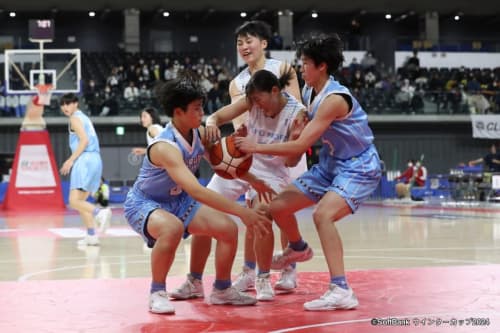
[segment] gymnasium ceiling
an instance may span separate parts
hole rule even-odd
[[[145,11],[157,10],[161,8],[171,11],[205,11],[212,10],[225,12],[230,11],[246,11],[251,13],[263,10],[272,11],[287,9],[297,12],[305,12],[315,10],[319,12],[353,13],[357,12],[376,13],[390,12],[395,13],[402,13],[412,11],[419,13],[430,11],[436,11],[441,14],[451,14],[460,12],[466,15],[491,15],[500,14],[500,3],[494,0],[473,0],[418,0],[345,0],[341,1],[335,0],[280,0],[276,1],[262,0],[197,0],[193,1],[185,0],[88,0],[84,1],[64,0],[41,0],[37,1],[17,0],[2,0],[0,4],[0,11],[8,11],[12,10],[23,11],[49,11],[55,8],[60,11],[81,11],[92,10],[99,11],[106,8],[112,10],[121,10],[127,8],[135,8]]]

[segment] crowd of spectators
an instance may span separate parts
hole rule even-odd
[[[429,68],[421,67],[417,52],[408,58],[404,66],[395,70],[379,61],[373,52],[369,51],[359,60],[355,58],[335,75],[337,79],[349,87],[368,113],[383,114],[416,114],[420,113],[441,114],[475,114],[500,113],[500,68],[491,69],[467,68]],[[82,84],[83,103],[91,116],[110,116],[136,114],[139,109],[149,105],[158,106],[155,96],[156,83],[177,77],[180,73],[187,72],[200,79],[207,93],[206,113],[210,114],[222,106],[229,103],[228,86],[231,79],[240,69],[226,59],[211,58],[206,59],[198,54],[154,53],[127,54],[107,53],[84,53],[83,58],[82,73],[85,80]],[[4,116],[23,116],[24,107],[29,99],[29,95],[6,95],[0,81],[0,113]],[[294,65],[300,81],[300,64],[296,61]],[[280,36],[275,36],[274,44],[280,45]],[[58,109],[57,102],[52,107]]]

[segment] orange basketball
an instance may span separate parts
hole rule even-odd
[[[230,136],[223,137],[209,148],[209,161],[215,173],[226,179],[231,179],[238,178],[246,174],[250,168],[252,163],[252,154],[245,154],[236,148],[234,141],[234,135],[228,135]]]

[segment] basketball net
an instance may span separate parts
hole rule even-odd
[[[35,104],[42,105],[50,105],[51,98],[53,85],[51,84],[37,84],[36,86],[38,99]]]

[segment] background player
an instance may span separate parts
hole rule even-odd
[[[112,213],[110,208],[99,208],[95,205],[87,201],[87,199],[91,193],[95,193],[99,189],[102,173],[102,162],[100,154],[99,140],[91,121],[83,112],[78,109],[78,98],[74,93],[69,93],[62,96],[60,100],[61,109],[64,114],[69,117],[69,143],[72,154],[63,164],[60,170],[62,175],[66,175],[70,173],[70,187],[69,202],[70,206],[78,211],[87,229],[87,235],[83,239],[78,241],[78,246],[99,245],[99,240],[96,234],[94,218],[99,223],[101,232],[104,232],[110,222]]]
[[[141,111],[140,117],[140,121],[142,126],[147,129],[146,133],[147,145],[151,144],[154,138],[163,130],[163,126],[161,125],[161,121],[159,113],[155,108],[151,107],[147,107]],[[144,155],[146,152],[146,148],[140,147],[136,147],[131,150],[136,155]]]
[[[345,216],[355,212],[359,206],[377,187],[381,174],[379,158],[373,143],[373,134],[368,125],[367,115],[348,89],[336,81],[332,75],[343,62],[342,42],[338,36],[331,37],[311,39],[300,46],[297,53],[303,62],[302,72],[306,85],[303,92],[303,99],[306,104],[310,121],[305,127],[297,140],[284,143],[268,144],[257,144],[246,138],[240,137],[236,138],[237,145],[244,151],[248,152],[281,155],[285,156],[306,151],[321,138],[322,144],[319,162],[297,179],[271,202],[270,207],[271,214],[279,226],[287,235],[290,241],[289,246],[282,255],[274,257],[272,267],[277,269],[285,267],[291,262],[309,260],[313,255],[312,250],[302,238],[296,222],[291,218],[296,211],[317,204],[313,213],[313,218],[330,273],[330,285],[326,293],[318,299],[304,303],[305,310],[327,310],[356,308],[358,301],[346,280],[345,275],[342,242],[335,223]]]

